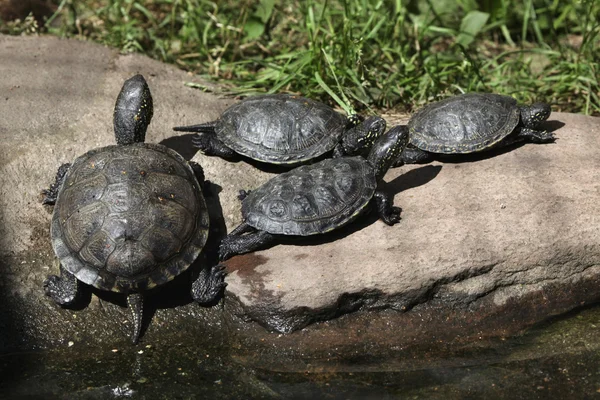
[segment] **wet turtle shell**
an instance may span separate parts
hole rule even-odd
[[[136,143],[127,146],[115,145],[93,150],[76,159],[68,172],[58,195],[53,214],[51,230],[53,247],[63,266],[81,281],[100,289],[121,292],[146,290],[169,281],[188,268],[198,255],[207,240],[209,223],[208,211],[198,182],[191,167],[178,153],[161,145],[142,143]]]
[[[249,225],[272,234],[297,235],[310,235],[324,233],[340,227],[353,220],[369,202],[373,195],[377,186],[374,170],[363,157],[344,157],[324,160],[316,164],[302,166],[288,172],[278,175],[259,188],[250,192],[242,203],[242,217]]]
[[[239,154],[259,161],[278,164],[297,163],[314,158],[334,149],[347,127],[348,119],[325,104],[304,97],[282,94],[250,97],[228,108],[216,122],[215,133],[222,142]]]
[[[410,143],[419,149],[434,153],[454,154],[475,152],[489,148],[499,142],[512,132],[519,123],[520,111],[516,101],[513,97],[493,94],[470,93],[442,100],[424,107],[413,116],[409,122]]]

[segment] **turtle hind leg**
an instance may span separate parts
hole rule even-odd
[[[227,146],[221,141],[213,134],[205,133],[199,133],[193,137],[192,140],[193,145],[201,150],[205,154],[209,156],[218,156],[227,160],[234,161],[239,159],[239,155],[233,150]]]
[[[227,285],[224,281],[226,274],[225,268],[221,263],[210,268],[203,268],[199,276],[192,284],[191,294],[195,301],[201,304],[208,304],[213,302],[218,299],[223,290]]]
[[[276,241],[276,237],[268,232],[257,230],[244,222],[230,233],[229,235],[222,240],[219,249],[219,259],[222,261],[226,260],[236,255],[248,253],[272,244]]]
[[[127,302],[128,306],[131,311],[132,315],[133,330],[132,331],[131,340],[133,344],[137,344],[141,335],[143,319],[143,312],[144,298],[142,294],[138,293],[130,293],[127,297]]]
[[[49,188],[45,189],[41,192],[44,196],[41,204],[50,205],[54,205],[55,203],[61,186],[64,181],[66,174],[72,164],[66,162],[59,167],[55,178],[55,182],[51,184]]]
[[[52,298],[54,302],[60,305],[72,305],[77,299],[79,291],[78,290],[78,281],[76,276],[67,271],[61,264],[60,269],[60,276],[54,275],[50,275],[43,283],[45,294]]]

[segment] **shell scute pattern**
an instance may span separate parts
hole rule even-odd
[[[313,158],[330,150],[336,145],[345,130],[346,118],[326,105],[309,99],[284,95],[274,95],[247,99],[227,109],[220,118],[215,129],[218,137],[229,147],[241,154],[251,158],[275,163]]]
[[[77,159],[69,171],[61,188],[54,212],[52,227],[53,246],[64,267],[82,281],[98,288],[117,291],[144,290],[170,280],[187,268],[197,256],[207,239],[209,222],[207,209],[194,173],[181,156],[163,146],[140,143],[126,146],[118,145],[93,150]]]
[[[446,99],[424,107],[412,117],[408,125],[411,136],[410,142],[420,149],[436,153],[467,153],[477,151],[491,146],[505,138],[517,126],[520,116],[516,100],[511,97],[493,94],[482,94],[472,93]]]
[[[275,177],[271,181],[250,193],[242,204],[242,214],[246,222],[258,229],[277,234],[309,235],[327,232],[352,220],[356,215],[371,199],[376,188],[376,181],[371,167],[362,157],[349,157],[340,163],[340,159],[325,160],[317,164],[303,166]]]

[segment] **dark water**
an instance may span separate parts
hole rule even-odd
[[[386,359],[378,360],[366,354],[359,354],[350,359],[312,360],[317,367],[284,371],[263,361],[257,365],[250,363],[252,349],[236,349],[222,341],[215,341],[214,347],[204,343],[200,346],[156,344],[134,347],[124,344],[119,348],[103,349],[83,348],[77,343],[62,349],[0,355],[1,380],[0,398],[15,399],[109,399],[113,398],[152,399],[261,399],[562,399],[600,398],[600,347],[598,337],[600,326],[600,306],[575,312],[537,326],[518,337],[474,343],[453,352],[446,349],[438,355],[430,350],[426,356],[413,352],[414,368],[409,360]],[[273,365],[281,365],[285,359],[278,358]]]

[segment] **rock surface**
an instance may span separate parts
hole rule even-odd
[[[203,310],[186,297],[155,303],[156,314],[147,331],[148,342],[171,336],[185,342],[218,331],[234,331],[250,339],[238,348],[240,361],[260,364],[275,345],[297,354],[331,354],[332,348],[353,349],[371,343],[371,354],[386,354],[401,343],[510,334],[541,320],[600,299],[600,241],[599,118],[553,112],[550,119],[558,140],[550,145],[525,145],[463,162],[443,162],[392,169],[386,176],[389,190],[395,193],[395,203],[403,208],[402,221],[392,228],[367,215],[345,230],[301,241],[288,238],[284,244],[229,260],[225,306]],[[194,78],[174,68],[138,55],[119,55],[117,51],[90,43],[45,37],[29,38],[0,36],[0,73],[5,77],[0,84],[0,137],[0,300],[5,312],[1,319],[0,349],[49,345],[72,340],[108,344],[125,339],[114,320],[125,316],[121,301],[97,292],[81,312],[56,307],[40,289],[46,274],[57,271],[49,239],[50,209],[39,204],[39,192],[53,180],[57,167],[90,149],[113,143],[112,114],[115,99],[123,80],[138,72],[146,77],[154,97],[155,113],[146,138],[150,142],[161,142],[202,164],[213,189],[214,239],[241,222],[238,190],[255,188],[274,174],[245,162],[231,163],[193,153],[189,135],[175,136],[170,127],[212,120],[233,101],[183,86]],[[236,317],[255,321],[272,331],[289,332],[305,327],[302,331],[281,338]],[[160,293],[185,293],[190,289],[181,279]],[[288,359],[282,359],[280,368],[292,368]],[[209,254],[214,251],[218,240],[213,239]]]

